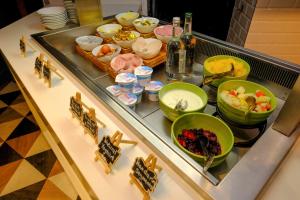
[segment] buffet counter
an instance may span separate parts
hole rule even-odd
[[[142,137],[137,137],[136,131],[117,115],[112,112],[110,107],[98,98],[83,84],[48,52],[36,42],[29,38],[31,34],[41,32],[46,30],[41,26],[38,15],[34,13],[0,30],[0,48],[3,55],[6,59],[11,71],[27,101],[45,136],[53,150],[57,156],[82,199],[141,199],[142,197],[137,188],[129,184],[130,178],[131,167],[136,157],[142,157],[146,158],[149,154],[155,152]],[[83,133],[83,129],[77,120],[73,119],[69,109],[70,97],[75,95],[76,92],[80,92],[82,97],[82,101],[90,107],[94,107],[98,117],[105,125],[104,134],[111,134],[117,131],[124,133],[124,138],[137,141],[138,145],[133,146],[127,145],[121,146],[122,150],[122,155],[114,167],[112,173],[108,175],[104,172],[103,167],[100,163],[94,161],[97,146],[89,135]],[[174,171],[166,161],[158,156],[158,163],[163,169],[158,175],[158,184],[155,191],[151,195],[151,199],[202,199],[209,198],[205,193],[197,190],[193,185],[187,183],[186,178]],[[266,186],[261,196],[264,199],[275,199],[287,193],[293,197],[299,196],[300,194],[297,190],[290,187],[291,181],[295,181],[295,187],[297,179],[297,169],[300,165],[296,158],[299,153],[299,138],[296,145],[289,154],[276,176],[272,179],[273,185]],[[34,74],[34,65],[35,59],[42,51],[46,57],[51,59],[52,63],[64,77],[64,81],[54,76],[52,86],[49,89],[45,83]],[[36,52],[28,52],[27,57],[21,57],[19,49],[19,40],[23,34],[28,40],[28,42],[35,48]],[[164,144],[154,136],[149,135],[147,139],[158,146]],[[272,196],[274,190],[275,193],[280,193],[276,197]],[[288,174],[294,177],[287,180]],[[170,149],[167,155],[173,155]],[[211,185],[208,185],[204,190],[208,190]],[[223,199],[230,199],[230,194]],[[251,187],[250,184],[245,187]],[[300,130],[296,130],[298,134]]]

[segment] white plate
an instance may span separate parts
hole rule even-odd
[[[36,12],[39,14],[42,15],[52,15],[59,14],[65,12],[65,8],[63,7],[48,7],[40,9]]]

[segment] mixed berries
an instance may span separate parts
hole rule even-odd
[[[217,139],[217,136],[212,132],[208,130],[200,129],[183,129],[181,134],[177,135],[177,139],[181,146],[182,146],[189,151],[196,154],[204,156],[207,156],[205,150],[201,149],[204,144],[206,148],[209,153],[214,153],[212,154],[217,155],[221,154],[221,147]]]

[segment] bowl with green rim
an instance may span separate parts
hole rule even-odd
[[[272,92],[263,86],[259,84],[250,81],[240,80],[232,80],[223,83],[218,87],[217,98],[217,104],[220,111],[225,117],[237,123],[245,125],[251,125],[258,124],[266,120],[272,113],[276,108],[277,104],[277,102],[276,98]],[[247,114],[247,116],[245,116],[245,111],[237,108],[227,103],[221,96],[221,92],[225,90],[233,90],[239,88],[240,86],[244,87],[246,93],[254,93],[258,90],[260,90],[265,93],[266,96],[270,97],[270,99],[271,109],[267,111],[263,112],[256,112],[252,111]]]
[[[210,115],[202,113],[189,113],[181,116],[176,119],[173,123],[171,127],[171,137],[173,141],[178,147],[192,158],[198,162],[203,165],[206,157],[198,154],[193,153],[186,149],[178,142],[177,137],[180,133],[181,134],[183,129],[201,129],[208,130],[216,134],[219,143],[221,147],[221,154],[215,156],[211,167],[214,167],[222,163],[226,158],[232,149],[234,144],[234,138],[233,134],[231,130],[226,123],[225,123],[220,119]]]
[[[182,82],[176,82],[165,85],[159,92],[159,102],[160,108],[165,116],[170,120],[173,121],[178,117],[181,115],[192,112],[203,112],[207,104],[208,99],[207,95],[205,91],[199,87],[193,84]],[[202,102],[202,106],[198,107],[197,109],[189,110],[178,111],[174,110],[175,104],[174,107],[170,107],[167,103],[168,102],[164,102],[163,98],[166,93],[175,90],[183,90],[191,92],[196,95],[200,98]]]
[[[211,83],[210,84],[216,87],[217,87],[222,83],[229,80],[246,80],[250,72],[250,66],[247,62],[240,58],[228,55],[218,55],[207,58],[204,62],[203,69],[204,67],[203,73],[204,71],[204,76],[210,76],[220,72],[212,72],[210,66],[211,68],[212,63],[216,62],[220,62],[215,65],[216,66],[214,67],[219,69],[221,65],[222,66],[226,65],[226,63],[233,63],[235,68],[234,67],[234,72],[235,76],[225,76],[218,80],[215,80]]]

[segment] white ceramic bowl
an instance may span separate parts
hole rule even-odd
[[[115,48],[116,49],[114,53],[111,55],[107,55],[106,57],[106,55],[101,57],[97,57],[98,51],[99,53],[99,51],[102,47],[103,45],[98,46],[92,50],[92,54],[99,60],[103,62],[109,62],[116,56],[120,53],[121,49],[122,48],[118,45],[114,44],[106,44],[108,45],[112,48]]]
[[[139,13],[135,12],[125,12],[121,13],[115,16],[116,20],[117,18],[118,23],[119,23],[124,26],[131,26],[133,25],[132,22],[139,17]]]
[[[139,56],[144,59],[150,59],[158,55],[162,46],[162,42],[160,40],[153,38],[149,38],[145,39],[143,38],[139,38],[132,44],[132,48],[135,53]]]
[[[172,37],[172,29],[173,29],[172,25],[164,25],[162,26],[156,27],[153,32],[154,32],[155,36],[160,40],[165,43],[168,43],[169,41]],[[176,27],[176,35],[179,36],[182,34],[183,30],[181,27]],[[160,34],[161,30],[163,30],[164,29],[165,34]]]
[[[97,32],[99,33],[102,38],[112,38],[118,31],[122,29],[122,26],[118,24],[106,24],[104,25],[103,25],[97,28]]]
[[[83,49],[87,51],[91,51],[98,46],[103,42],[103,39],[100,37],[89,35],[88,36],[84,36],[78,37],[75,39],[76,43]]]
[[[117,40],[115,36],[112,37],[112,38],[116,44],[117,44],[124,48],[132,48],[133,41],[134,43],[139,36],[140,38],[140,33],[135,31],[128,31],[132,33],[136,36],[136,38],[128,40]]]
[[[44,7],[46,8],[42,8],[37,11],[38,14],[44,16],[58,15],[64,13],[66,11],[64,7]]]
[[[139,18],[133,21],[133,24],[138,31],[142,33],[149,33],[153,31],[156,26],[157,28],[157,26],[159,22],[160,21],[156,18],[148,17],[141,17],[143,18]],[[152,24],[148,24],[146,25],[142,23],[145,23],[147,21],[148,21]]]

